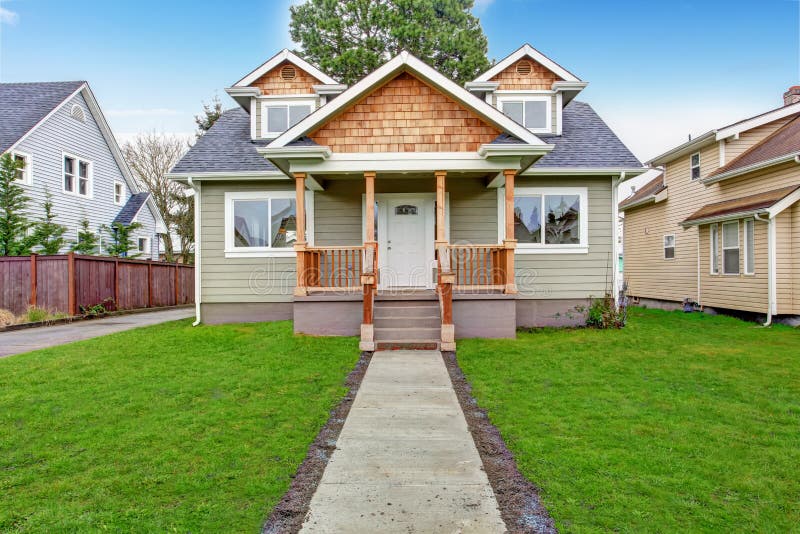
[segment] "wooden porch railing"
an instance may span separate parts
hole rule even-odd
[[[455,290],[503,290],[506,286],[509,276],[507,260],[509,250],[503,245],[492,244],[494,245],[447,245],[450,257],[450,265],[454,276],[453,285]]]
[[[364,274],[365,254],[366,246],[331,246],[329,247],[309,247],[297,253],[305,255],[302,264],[304,268],[302,273],[298,273],[298,285],[310,290],[325,291],[350,290],[355,291],[361,291],[361,275]]]

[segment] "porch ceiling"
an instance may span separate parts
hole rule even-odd
[[[376,180],[420,180],[435,179],[434,172],[412,171],[392,171],[388,172],[376,172]],[[485,179],[495,178],[496,172],[476,171],[448,171],[447,176],[447,180]],[[363,171],[343,174],[337,173],[312,173],[314,180],[326,182],[336,180],[364,180],[364,176]]]

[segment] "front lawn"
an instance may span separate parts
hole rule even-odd
[[[800,332],[786,327],[764,328],[727,317],[633,309],[628,327],[620,331],[574,330],[546,330],[519,334],[517,340],[460,340],[457,359],[474,388],[473,394],[500,430],[524,475],[541,487],[543,499],[560,530],[570,532],[622,531],[627,532],[734,532],[796,532],[800,523]]]
[[[56,348],[0,359],[0,531],[76,531],[97,530],[151,532],[256,532],[282,494],[331,409],[344,394],[344,379],[359,357],[356,339],[293,337],[290,323],[190,327],[190,320],[134,330]]]

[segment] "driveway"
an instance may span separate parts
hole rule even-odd
[[[165,322],[194,317],[195,307],[184,307],[168,310],[136,313],[91,320],[81,320],[67,324],[18,330],[0,333],[0,357],[7,356],[60,345],[76,341],[88,339],[140,327],[153,325]]]

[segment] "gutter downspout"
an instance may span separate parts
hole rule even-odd
[[[759,221],[768,223],[768,306],[766,322],[762,325],[766,327],[771,326],[776,303],[776,286],[777,282],[776,269],[776,226],[774,216],[770,215],[766,220],[758,214],[754,214],[754,219]]]
[[[700,228],[698,225],[697,230],[697,304],[702,311],[701,290],[701,263],[700,255],[701,251],[700,242]]]
[[[612,212],[612,256],[612,293],[617,310],[619,307],[619,253],[618,234],[619,218],[618,195],[618,187],[624,180],[626,176],[626,171],[621,171],[617,179],[611,178],[612,184],[612,201],[613,205]]]
[[[195,283],[195,309],[196,319],[191,326],[198,326],[201,322],[201,274],[200,225],[201,183],[194,183],[192,178],[189,176],[187,180],[189,185],[195,191],[194,208],[194,225],[195,241],[194,245]]]

